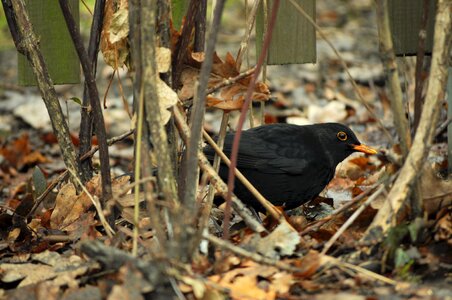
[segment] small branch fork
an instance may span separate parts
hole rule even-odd
[[[95,78],[96,75],[97,61],[100,39],[104,15],[105,4],[105,0],[96,0],[90,34],[88,50],[88,55],[92,68],[92,73]],[[86,108],[90,105],[89,87],[87,82],[85,82],[83,94],[83,99],[81,111],[81,116],[79,136],[80,143],[79,150],[79,156],[91,149],[92,134],[93,128],[93,114]],[[92,170],[91,161],[86,160],[84,161],[79,161],[82,182],[89,180],[92,175]]]
[[[95,79],[93,75],[93,69],[87,53],[82,41],[79,30],[70,11],[67,0],[58,0],[70,34],[79,57],[84,74],[89,96],[90,102],[95,120],[95,132],[98,139],[101,172],[102,194],[102,204],[103,204],[112,197],[111,179],[109,158],[105,125]]]

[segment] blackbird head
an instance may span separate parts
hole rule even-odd
[[[315,126],[319,126],[318,131],[320,134],[320,139],[322,144],[325,149],[332,157],[334,162],[339,163],[351,154],[355,152],[360,152],[372,155],[378,152],[374,149],[361,143],[356,136],[352,130],[348,127],[342,124],[336,123],[326,123],[324,124],[313,125]]]

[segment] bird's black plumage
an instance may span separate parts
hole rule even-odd
[[[287,124],[273,124],[256,127],[242,132],[237,163],[237,167],[260,192],[271,202],[275,205],[290,209],[300,206],[319,194],[334,176],[337,165],[352,153],[357,151],[374,154],[375,150],[361,144],[354,133],[347,126],[337,123],[326,123],[302,126]],[[245,203],[253,207],[259,211],[263,210],[261,205],[240,182],[236,179],[234,193]],[[228,133],[225,139],[224,150],[225,154],[230,157],[234,137],[234,133]],[[203,151],[211,161],[214,156],[214,149],[207,145]],[[226,181],[228,174],[228,168],[222,164],[219,174]]]

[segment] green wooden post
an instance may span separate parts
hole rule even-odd
[[[183,17],[185,16],[188,8],[189,0],[171,0],[171,4],[172,17],[173,27],[177,30],[179,30],[181,26]]]
[[[394,48],[396,55],[416,55],[418,47],[419,33],[423,11],[423,0],[390,0],[388,3],[389,18]],[[436,12],[436,0],[431,0],[429,3],[427,30],[425,49],[425,53],[432,53],[434,24]]]
[[[35,32],[39,39],[40,43],[40,47],[50,74],[52,80],[54,84],[71,84],[80,83],[80,67],[79,60],[65,23],[58,1],[54,0],[25,0],[26,7]],[[22,55],[18,53],[18,84],[27,86],[36,85],[34,75],[26,58]],[[68,0],[73,15],[75,20],[79,20],[79,0]]]
[[[272,40],[268,52],[267,64],[287,64],[312,63],[316,63],[316,36],[314,27],[297,11],[289,1],[285,0],[280,2],[276,23],[273,31]],[[264,25],[264,15],[262,1],[261,1],[256,20],[256,39],[257,55],[260,54],[262,46]],[[298,4],[315,20],[315,0],[297,0]],[[273,4],[272,0],[268,0],[268,8],[270,11]],[[269,11],[267,15],[269,19],[272,13]]]

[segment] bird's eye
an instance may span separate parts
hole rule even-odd
[[[337,133],[337,138],[342,141],[346,141],[347,139],[347,134],[345,132],[341,131]]]

